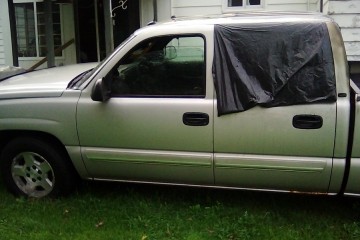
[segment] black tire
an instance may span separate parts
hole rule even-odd
[[[74,169],[66,155],[54,145],[37,138],[24,137],[13,140],[4,147],[0,159],[0,168],[2,175],[3,181],[8,190],[16,196],[21,196],[37,198],[48,197],[46,196],[56,197],[70,193],[74,188],[77,180]]]

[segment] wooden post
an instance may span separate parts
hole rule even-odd
[[[9,16],[11,36],[12,46],[12,50],[13,66],[19,66],[18,55],[17,33],[16,26],[15,10],[13,0],[8,0],[8,6]]]
[[[44,3],[44,11],[45,21],[46,37],[47,57],[47,65],[49,68],[55,66],[55,59],[54,46],[53,29],[53,25],[52,6],[52,1],[50,0],[45,0]]]
[[[112,52],[114,48],[113,35],[113,21],[111,13],[111,5],[110,1],[112,0],[106,0],[104,1],[103,2],[104,10],[104,14],[105,32],[105,41],[106,51],[106,55],[108,55]]]
[[[156,22],[158,21],[158,11],[157,4],[157,0],[153,0],[153,5],[154,17],[153,21]]]

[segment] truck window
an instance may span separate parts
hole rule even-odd
[[[112,96],[115,97],[190,97],[201,98],[205,97],[205,44],[204,39],[200,36],[163,36],[149,39],[139,44],[128,53],[110,73]]]

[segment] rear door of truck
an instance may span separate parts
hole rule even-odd
[[[291,23],[272,23],[220,26],[215,29],[215,45],[214,72],[217,95],[214,112],[222,115],[214,118],[214,165],[215,181],[216,185],[234,186],[242,188],[314,192],[327,192],[331,181],[337,121],[337,106],[334,67],[330,40],[326,23],[300,22]],[[315,96],[322,101],[305,99],[319,94],[326,89],[330,90],[323,96]],[[244,96],[250,96],[248,102],[243,101]],[[304,103],[292,99],[304,99]],[[228,64],[222,64],[225,58]],[[276,103],[278,96],[280,104]],[[221,83],[228,80],[228,84]],[[281,88],[278,84],[285,84]],[[331,95],[327,102],[326,97]]]
[[[319,104],[269,108],[256,107],[244,112],[214,118],[215,182],[219,185],[234,186],[246,188],[268,189],[302,191],[327,191],[329,185],[332,167],[332,161],[334,146],[336,115],[336,103],[331,104]],[[321,128],[311,128],[311,125],[316,125],[317,118],[323,121]],[[309,125],[303,128],[297,125]]]

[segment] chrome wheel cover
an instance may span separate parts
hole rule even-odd
[[[38,198],[43,197],[49,194],[53,189],[55,181],[54,171],[48,161],[40,155],[36,153],[30,152],[22,152],[15,157],[12,162],[11,169],[12,176],[15,183],[18,188],[24,193],[28,196]]]

